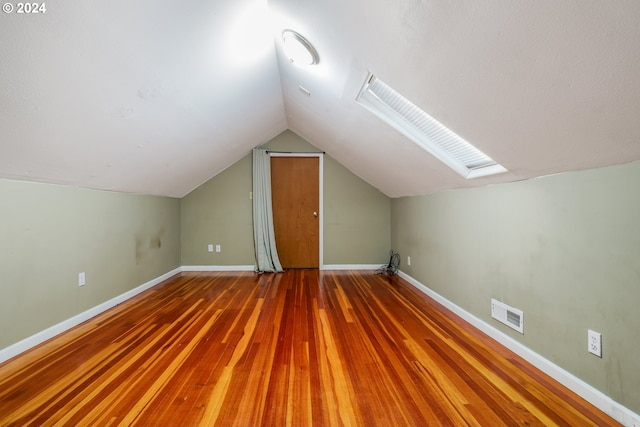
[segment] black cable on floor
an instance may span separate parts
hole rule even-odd
[[[395,275],[398,273],[400,262],[400,254],[395,252],[392,249],[390,252],[390,259],[388,264],[383,266],[376,270],[375,274],[382,274]]]

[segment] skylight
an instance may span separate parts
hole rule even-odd
[[[460,174],[467,179],[507,172],[505,168],[436,120],[373,75],[369,75],[356,100],[363,106]]]

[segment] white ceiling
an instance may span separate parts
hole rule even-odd
[[[31,15],[13,13],[0,15],[0,178],[50,182],[90,188],[181,197],[288,127],[392,198],[516,180],[566,171],[640,160],[640,1],[566,0],[560,1],[334,0],[192,0],[179,2],[162,0],[61,0],[47,3],[45,14]],[[509,173],[466,181],[353,101],[370,71],[507,168]],[[289,63],[283,55],[280,32],[287,27],[302,33],[318,50],[321,64],[303,69]],[[298,85],[312,93],[305,96]]]

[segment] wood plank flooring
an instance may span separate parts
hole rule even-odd
[[[296,270],[278,274],[257,275],[249,272],[183,273],[48,342],[0,366],[0,426],[335,426],[576,426],[617,425],[615,421],[411,287],[399,277],[376,276],[371,272],[323,272],[315,270]]]

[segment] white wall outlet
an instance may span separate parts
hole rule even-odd
[[[592,330],[588,330],[588,352],[593,354],[599,357],[602,357],[602,350],[601,346],[602,342],[601,338],[601,334]]]
[[[80,272],[78,275],[78,286],[83,286],[86,284],[85,273],[86,272]]]
[[[407,265],[410,266],[411,264],[411,258],[409,255],[407,258]]]
[[[216,252],[219,253],[221,252],[221,245],[217,244],[219,245],[216,245]]]
[[[208,252],[213,252],[213,244],[209,244],[208,247]]]

